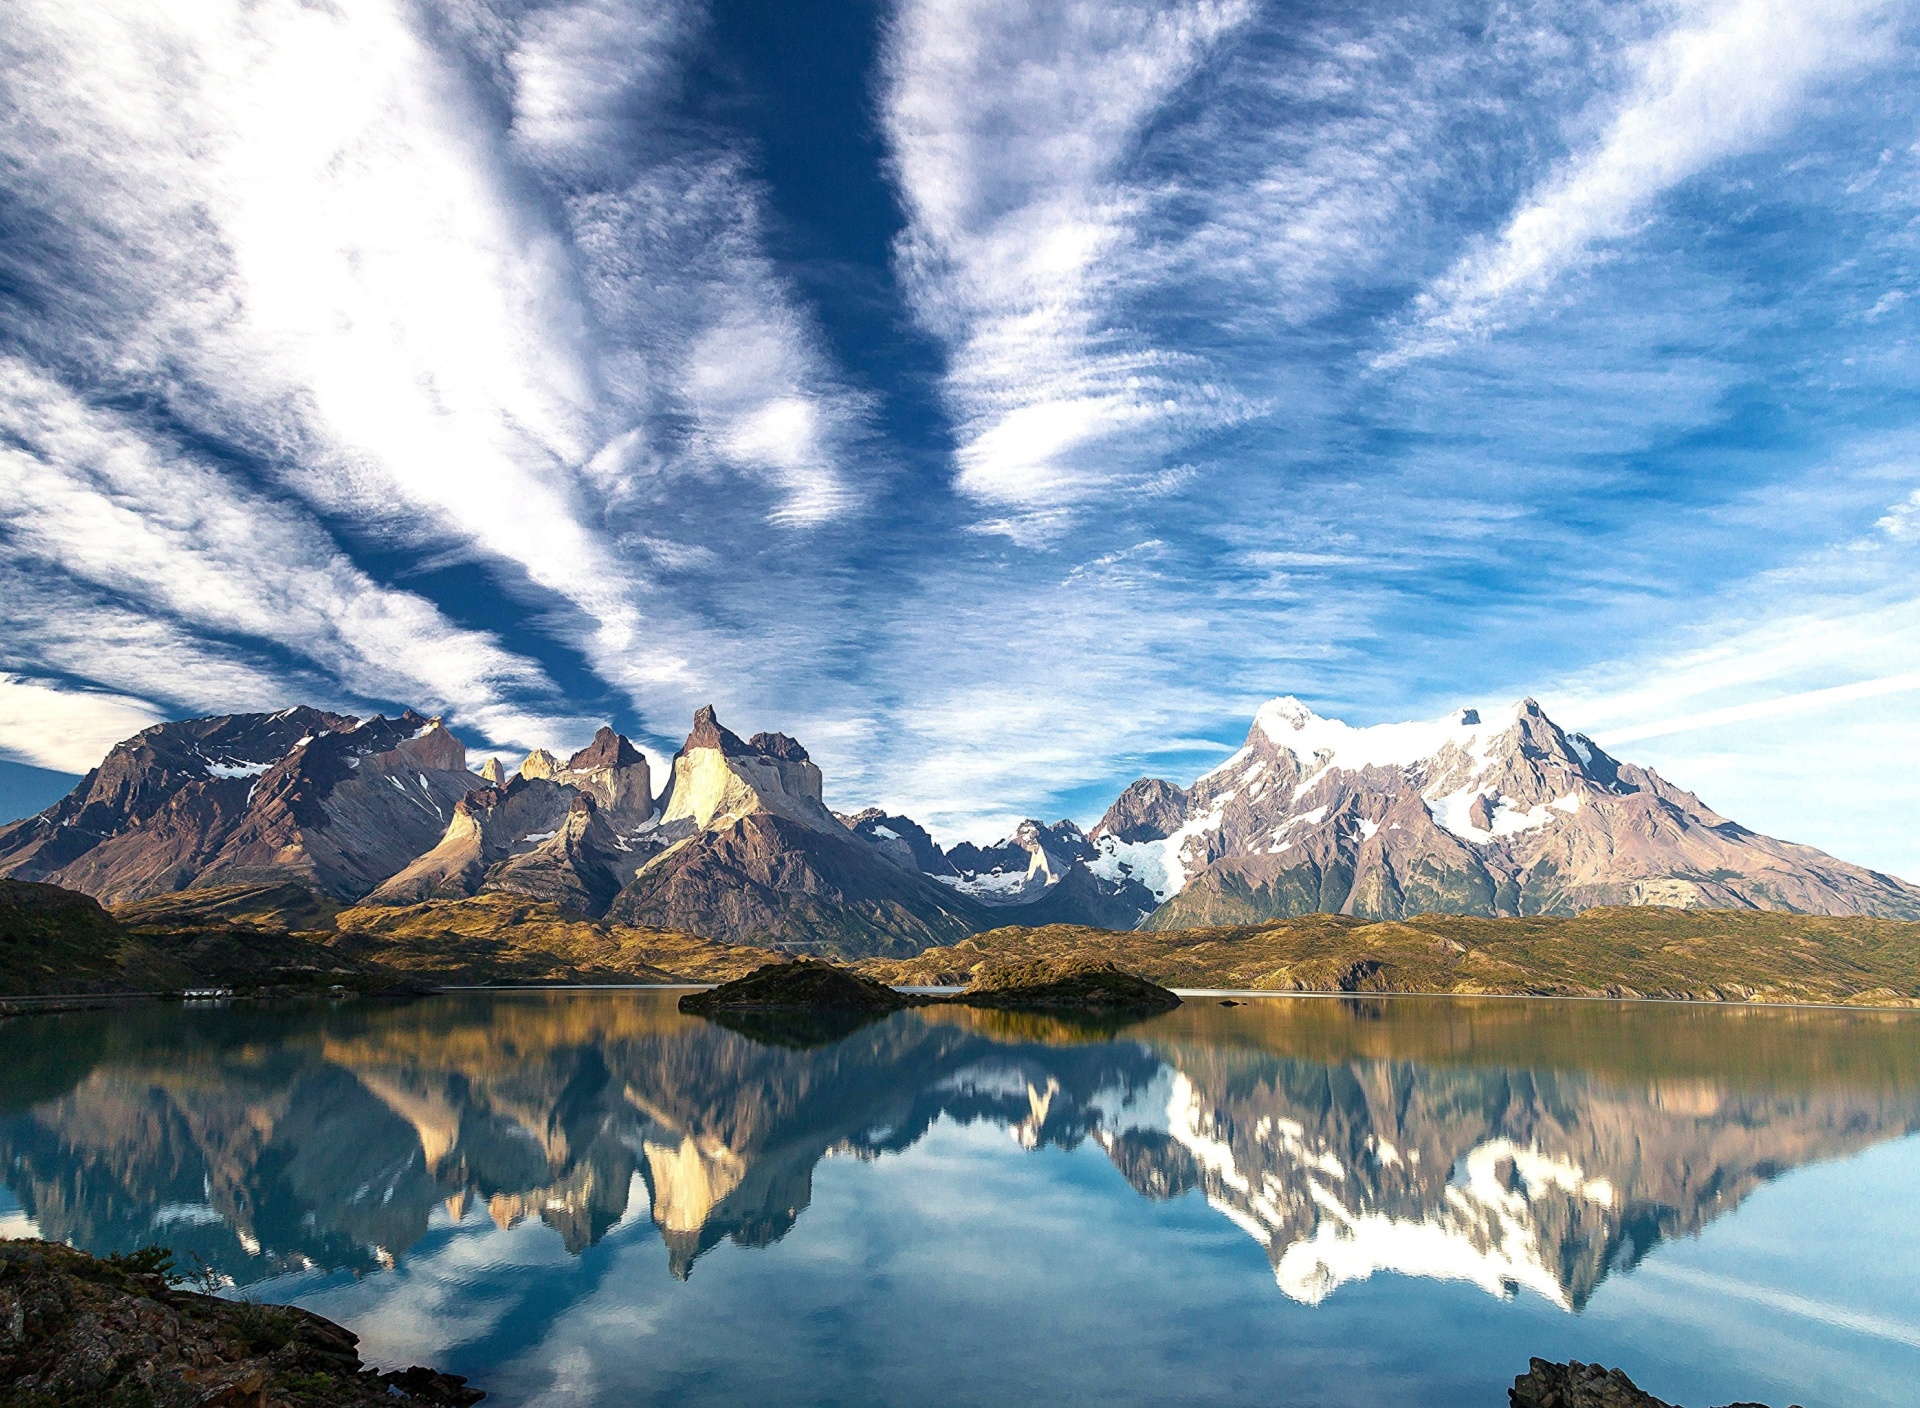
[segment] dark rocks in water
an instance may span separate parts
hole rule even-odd
[[[1181,999],[1171,991],[1105,961],[1080,958],[990,962],[976,969],[967,990],[952,1000],[968,1005],[1001,1008],[1067,1009],[1103,1011],[1158,1012],[1181,1006]]]
[[[1518,1377],[1509,1393],[1509,1408],[1677,1408],[1639,1389],[1621,1370],[1573,1361],[1562,1365],[1535,1357],[1530,1360],[1529,1372]],[[1735,1403],[1725,1408],[1766,1408],[1761,1404]]]
[[[699,1015],[748,1011],[888,1012],[909,1006],[911,1001],[888,986],[831,963],[802,959],[764,965],[743,977],[702,992],[687,995],[677,1004],[682,1012]]]
[[[156,1408],[257,1408],[292,1402],[319,1408],[398,1408],[406,1404],[466,1408],[487,1396],[460,1378],[421,1367],[384,1374],[362,1366],[354,1333],[300,1308],[239,1303],[177,1289],[167,1282],[168,1257],[158,1249],[102,1260],[60,1245],[37,1241],[0,1242],[0,1401],[9,1404],[141,1403]]]
[[[1220,1000],[1219,1005],[1223,1007],[1236,1007],[1244,1004],[1238,1000],[1229,998]]]

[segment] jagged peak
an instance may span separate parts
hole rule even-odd
[[[1271,737],[1282,730],[1300,731],[1315,723],[1326,722],[1323,718],[1293,695],[1284,695],[1269,701],[1256,711],[1255,726],[1263,728]]]
[[[690,732],[681,751],[685,754],[703,748],[717,749],[724,754],[739,755],[754,751],[745,742],[719,722],[715,708],[710,703],[696,710]]]
[[[529,779],[552,779],[560,770],[559,760],[550,752],[542,748],[536,748],[530,752],[518,770],[519,776]]]
[[[605,768],[619,769],[645,762],[644,757],[625,736],[616,732],[611,726],[603,725],[597,730],[591,743],[571,756],[565,765],[566,771],[577,772]]]
[[[811,761],[808,752],[795,738],[780,732],[760,732],[745,741],[721,724],[712,705],[706,705],[696,711],[692,728],[682,751],[690,752],[698,748],[714,748],[728,756],[756,756],[794,763]]]
[[[747,744],[754,751],[789,762],[804,762],[810,760],[806,749],[795,739],[781,732],[761,732],[754,734]]]

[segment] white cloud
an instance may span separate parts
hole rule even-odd
[[[1153,193],[1127,183],[1124,166],[1145,122],[1253,7],[1238,0],[1199,0],[1164,8],[1135,4],[1012,4],[976,0],[966,4],[904,3],[887,37],[883,112],[894,175],[910,219],[897,253],[917,315],[951,350],[944,394],[959,425],[959,487],[979,500],[1028,514],[1087,496],[1203,428],[1241,413],[1195,360],[1168,353],[1126,323],[1120,307],[1147,256],[1136,235]]]
[[[1776,136],[1821,79],[1874,61],[1888,52],[1888,36],[1876,22],[1891,6],[1883,0],[1841,0],[1813,6],[1794,0],[1726,0],[1690,8],[1684,20],[1638,52],[1637,77],[1593,143],[1579,151],[1530,195],[1496,238],[1473,249],[1416,301],[1410,324],[1375,365],[1391,366],[1436,353],[1500,327],[1562,275],[1591,258],[1600,246],[1632,233],[1658,197],[1722,159],[1757,149]]]
[[[157,395],[193,429],[233,446],[314,505],[406,546],[460,542],[582,612],[561,625],[601,674],[648,708],[653,687],[685,678],[698,654],[661,627],[646,568],[618,548],[674,476],[731,474],[761,486],[762,515],[784,524],[817,525],[858,505],[857,452],[866,403],[845,390],[759,244],[758,197],[732,152],[638,138],[634,125],[672,89],[694,19],[686,6],[579,0],[525,12],[450,5],[439,20],[472,47],[468,63],[412,5],[386,0],[336,6],[220,0],[160,8],[119,0],[78,7],[28,0],[10,13],[0,57],[16,95],[0,131],[14,189],[60,230],[82,289],[62,288],[63,324],[30,330],[70,383]],[[752,518],[751,492],[714,517],[719,533]],[[400,657],[433,649],[394,638]]]
[[[66,772],[83,773],[96,766],[114,744],[162,720],[165,714],[148,701],[107,693],[79,690],[56,683],[0,673],[0,750],[37,765]]]
[[[1729,585],[1697,604],[1686,626],[1649,638],[1641,649],[1587,668],[1537,693],[1556,720],[1589,733],[1608,750],[1656,768],[1741,824],[1910,878],[1920,878],[1920,839],[1906,823],[1914,767],[1920,766],[1920,730],[1914,729],[1914,694],[1920,690],[1920,601],[1912,596],[1917,557],[1909,543],[1882,538],[1871,552],[1853,538]]]
[[[1608,746],[1675,734],[1777,717],[1782,715],[1830,709],[1834,706],[1920,690],[1920,670],[1750,701],[1744,703],[1606,730]]]
[[[0,475],[10,490],[0,504],[11,564],[85,581],[208,634],[254,636],[306,658],[360,697],[405,700],[428,710],[459,715],[501,741],[543,736],[542,722],[508,702],[513,696],[551,692],[543,672],[482,633],[456,628],[418,595],[382,588],[356,567],[303,512],[239,488],[196,460],[165,452],[116,415],[89,406],[14,358],[0,356]],[[168,675],[157,660],[143,695],[166,695]]]

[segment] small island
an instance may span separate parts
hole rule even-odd
[[[682,1013],[707,1016],[726,1013],[803,1012],[883,1014],[913,1006],[954,1005],[1017,1010],[1066,1010],[1108,1014],[1152,1014],[1180,1006],[1179,995],[1104,961],[1081,957],[981,964],[965,991],[949,994],[904,994],[883,983],[838,965],[810,958],[766,964],[743,977],[679,999]]]
[[[766,964],[741,977],[679,999],[680,1012],[703,1016],[725,1012],[890,1012],[912,1005],[911,999],[886,985],[835,964],[809,959]]]
[[[948,1000],[972,1006],[1007,1009],[1076,1010],[1103,1013],[1148,1013],[1170,1010],[1181,1005],[1182,999],[1170,990],[1127,971],[1110,962],[1083,956],[988,962],[976,969],[967,990]]]

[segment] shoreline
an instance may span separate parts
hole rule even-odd
[[[1793,1010],[1920,1014],[1920,1000],[1904,1005],[1802,1002],[1684,997],[1482,992],[1478,993],[1403,991],[1389,992],[1172,987],[1168,989],[1184,999],[1198,999],[1455,1000],[1496,999],[1506,1001],[1675,1005],[1720,1009]],[[203,1007],[242,1002],[298,1002],[340,999],[326,994],[235,994],[222,998],[186,999],[167,992],[0,995],[0,1017],[55,1014],[146,1002]],[[719,984],[703,982],[672,983],[458,984],[431,987],[422,992],[407,994],[362,993],[349,996],[410,1000],[424,996],[482,993],[519,994],[563,992],[685,992],[711,989]],[[939,996],[965,991],[959,986],[888,985],[904,995]]]

